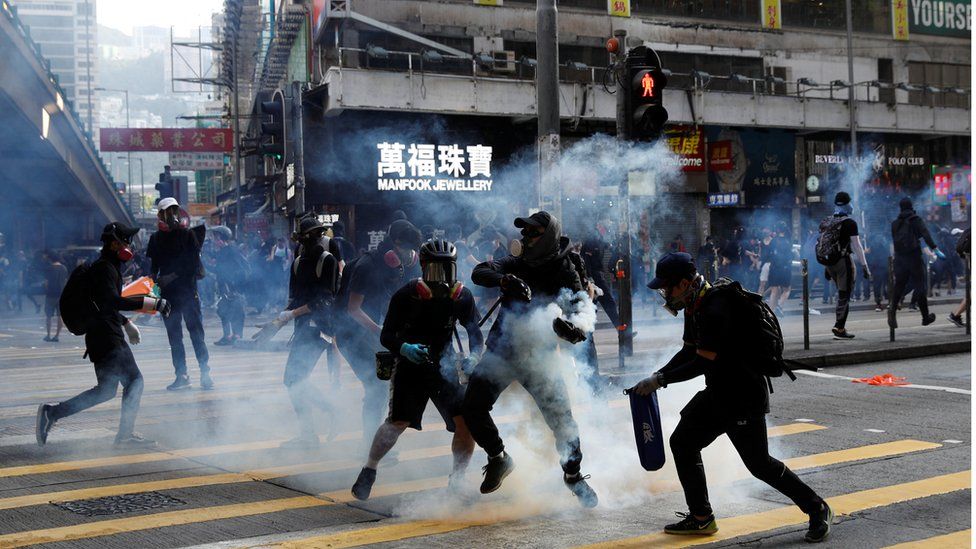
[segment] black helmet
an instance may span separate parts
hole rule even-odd
[[[455,246],[448,241],[431,239],[423,243],[420,248],[419,257],[421,265],[423,281],[431,290],[435,297],[445,297],[450,294],[452,288],[457,281],[457,271],[456,267],[457,251]]]

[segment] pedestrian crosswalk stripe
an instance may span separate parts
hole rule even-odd
[[[786,527],[806,524],[809,517],[793,505],[762,512],[718,519],[719,532],[710,536],[694,537],[669,535],[659,531],[651,534],[597,543],[585,546],[586,549],[599,549],[615,547],[684,547],[707,544]],[[967,489],[971,489],[970,470],[965,471],[831,497],[826,499],[836,515],[846,515],[870,509]]]
[[[767,433],[768,437],[774,437],[790,435],[827,429],[826,426],[810,423],[793,423],[777,426],[772,426],[768,428]]]
[[[791,468],[798,469],[810,468],[845,462],[884,457],[938,448],[942,447],[942,444],[913,440],[909,439],[870,445],[794,458],[783,461]]]
[[[925,539],[888,546],[884,549],[925,549],[929,548],[948,549],[969,549],[972,545],[972,530],[969,529]]]

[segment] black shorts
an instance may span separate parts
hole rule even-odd
[[[45,296],[44,310],[47,317],[53,317],[59,315],[59,296]]]
[[[416,365],[402,358],[398,361],[391,382],[388,422],[407,422],[411,428],[422,430],[422,418],[428,401],[432,401],[443,419],[449,432],[455,432],[453,417],[461,415],[460,409],[465,389],[458,382],[457,374],[450,359],[445,359],[446,368],[444,372],[432,365]]]
[[[791,285],[791,277],[792,273],[789,265],[784,266],[780,265],[771,266],[767,283],[768,287],[787,287]]]

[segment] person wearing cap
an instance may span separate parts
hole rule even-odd
[[[901,301],[910,282],[913,293],[913,301],[917,300],[918,308],[921,314],[923,327],[936,321],[936,315],[929,312],[927,300],[927,288],[925,276],[925,265],[919,240],[924,240],[929,249],[941,260],[947,257],[939,249],[921,218],[915,213],[911,199],[906,197],[899,201],[900,213],[891,225],[892,242],[894,251],[894,284],[889,304],[888,321],[892,327],[897,327],[895,312],[896,305]]]
[[[336,342],[340,352],[364,386],[365,392],[362,411],[362,428],[364,445],[380,425],[386,408],[388,385],[376,377],[375,353],[382,348],[380,342],[381,326],[391,297],[404,282],[421,276],[417,253],[421,243],[421,232],[406,219],[397,219],[390,224],[387,236],[374,251],[367,252],[344,267],[342,278],[342,290],[336,304]]]
[[[287,308],[273,321],[279,326],[294,320],[295,326],[284,374],[284,382],[298,419],[299,431],[298,436],[282,444],[282,447],[308,449],[318,447],[319,439],[315,427],[313,412],[316,408],[331,415],[333,411],[325,396],[308,379],[320,356],[331,344],[321,335],[333,336],[333,304],[340,284],[338,246],[325,236],[326,228],[313,213],[300,218],[292,239],[300,246],[289,270],[288,299]]]
[[[123,387],[120,425],[115,441],[116,446],[125,448],[151,446],[155,443],[135,433],[134,428],[143,389],[143,378],[126,339],[133,344],[138,344],[141,338],[139,328],[119,311],[160,312],[165,317],[170,311],[168,300],[149,297],[121,297],[122,284],[121,267],[123,263],[132,259],[131,240],[139,229],[116,222],[105,225],[101,237],[103,245],[98,259],[91,264],[87,273],[90,296],[97,311],[88,321],[85,332],[86,355],[93,364],[97,381],[96,386],[64,402],[40,405],[36,417],[36,440],[39,445],[46,444],[49,432],[57,421],[114,398],[119,384]]]
[[[243,292],[250,270],[250,266],[235,242],[231,231],[226,225],[213,228],[215,254],[214,263],[215,287],[218,300],[216,310],[222,326],[222,337],[213,344],[219,346],[232,345],[243,337],[245,317],[245,300]]]
[[[471,280],[482,287],[501,288],[500,311],[489,332],[485,353],[470,378],[462,407],[463,416],[476,442],[489,456],[480,490],[483,495],[497,490],[514,468],[514,460],[507,452],[490,412],[503,391],[514,382],[518,382],[534,399],[554,436],[566,485],[585,507],[595,507],[599,499],[581,472],[582,455],[578,427],[573,417],[567,390],[557,369],[526,358],[532,356],[551,356],[555,351],[555,342],[536,341],[537,348],[517,347],[519,319],[529,313],[552,304],[564,289],[576,294],[584,290],[578,271],[569,257],[570,240],[562,235],[560,221],[547,212],[541,211],[526,217],[519,217],[514,222],[515,227],[521,229],[522,239],[513,242],[512,254],[476,265]],[[554,331],[560,325],[558,317],[553,324]],[[583,340],[573,337],[575,343]]]
[[[708,496],[701,451],[722,434],[726,434],[749,471],[755,476],[787,496],[809,516],[809,526],[805,539],[809,542],[822,542],[830,532],[833,513],[825,501],[784,464],[769,455],[765,416],[769,411],[769,394],[766,378],[747,366],[749,346],[741,344],[749,336],[736,330],[741,323],[733,313],[736,308],[728,292],[712,292],[712,287],[698,271],[690,255],[686,253],[667,253],[657,264],[654,278],[647,286],[663,295],[666,310],[674,314],[684,310],[683,346],[665,365],[633,388],[642,397],[667,386],[704,375],[705,389],[697,393],[681,412],[681,418],[669,440],[676,469],[689,509],[688,513],[677,513],[682,520],[664,527],[665,534],[711,535],[718,531]]]
[[[853,212],[850,195],[842,191],[835,195],[835,212],[821,223],[821,239],[827,230],[837,232],[837,242],[841,250],[841,258],[831,265],[825,265],[825,276],[837,286],[837,300],[835,312],[835,326],[831,329],[835,339],[853,339],[855,335],[846,330],[846,323],[849,312],[849,304],[854,287],[857,272],[851,257],[853,255],[862,267],[864,277],[870,280],[871,274],[858,231],[858,224],[851,216]]]
[[[150,237],[146,253],[151,261],[151,275],[160,288],[161,295],[172,303],[173,313],[164,319],[175,372],[175,381],[166,388],[171,391],[190,389],[191,383],[187,373],[186,352],[183,341],[183,324],[186,324],[200,371],[200,384],[203,389],[213,389],[213,384],[209,364],[209,355],[204,332],[200,300],[197,288],[198,277],[202,271],[201,262],[201,243],[194,232],[188,229],[189,218],[174,198],[168,197],[158,202],[158,231]]]

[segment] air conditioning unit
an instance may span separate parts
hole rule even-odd
[[[496,73],[503,73],[512,74],[516,71],[515,58],[515,51],[504,50],[502,51],[493,51],[492,54],[495,61],[493,71]]]

